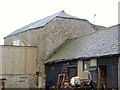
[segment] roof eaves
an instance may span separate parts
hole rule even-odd
[[[60,59],[48,61],[45,61],[44,64],[49,64],[56,63],[69,61],[78,60],[78,59],[81,60],[89,59],[96,58],[106,57],[119,56],[120,54],[120,53],[116,54],[112,54],[106,55],[96,56],[86,57],[82,57],[69,59]]]

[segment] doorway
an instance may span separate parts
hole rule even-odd
[[[118,88],[118,57],[101,57],[103,58],[98,58],[97,60],[97,64],[99,68],[99,79],[100,77],[102,82],[105,86],[106,84],[106,87],[110,89],[114,89]]]
[[[72,66],[70,67],[68,67],[68,75],[69,79],[68,77],[69,81],[70,81],[72,77],[77,76],[77,67],[75,66],[76,67]]]
[[[105,65],[101,65],[103,66],[99,66],[99,72],[100,76],[99,74],[100,80],[100,81],[102,85],[103,88],[107,88],[107,66]]]

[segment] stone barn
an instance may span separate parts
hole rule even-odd
[[[44,62],[46,62],[49,57],[54,54],[56,49],[57,49],[64,43],[70,39],[80,38],[81,37],[92,34],[92,33],[96,32],[96,30],[92,24],[87,20],[78,18],[74,16],[72,16],[68,14],[63,11],[61,11],[57,13],[40,20],[31,23],[13,32],[4,38],[4,44],[7,45],[8,45],[27,46],[36,46],[37,48],[37,53],[36,58],[37,56],[36,63],[36,74],[38,78],[37,77],[38,87],[40,88],[44,88],[45,86],[46,79],[45,66]]]
[[[104,88],[113,89],[120,89],[120,57],[119,40],[120,32],[119,34],[120,29],[120,25],[117,25],[101,30],[98,31],[85,36],[73,39],[70,39],[65,42],[58,48],[53,52],[55,53],[48,58],[45,63],[46,69],[46,87],[49,87],[56,86],[57,81],[59,73],[60,74],[66,74],[67,79],[70,81],[71,77],[76,76],[78,76],[83,79],[88,79],[88,72],[91,72],[92,77],[94,82],[97,84],[98,80],[100,80],[102,86],[104,86]]]

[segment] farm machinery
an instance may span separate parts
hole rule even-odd
[[[66,75],[64,74],[60,74],[59,73],[58,78],[56,89],[59,90],[67,89],[72,90],[80,89],[84,90],[82,89],[87,90],[92,90],[90,89],[94,90],[96,87],[95,82],[93,82],[91,75],[90,73],[89,75],[89,79],[82,79],[78,76],[76,76],[71,78],[70,81],[66,80]]]

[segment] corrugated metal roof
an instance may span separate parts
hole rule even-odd
[[[89,35],[85,36],[84,37],[70,40],[68,40],[62,45],[61,46],[61,47],[56,50],[55,53],[44,63],[50,62],[64,60],[82,58],[80,57],[84,58],[89,57],[104,56],[107,55],[118,54],[118,26],[116,26],[114,27],[109,28],[99,31],[98,31]]]
[[[64,11],[65,10],[61,11],[53,15],[47,17],[43,19],[37,21],[29,24],[13,32],[7,36],[6,37],[14,35],[31,29],[39,28],[45,25],[55,18],[56,17],[67,18],[72,19],[76,19],[83,20],[87,21],[88,20],[78,18],[74,16],[72,16],[64,12]]]

